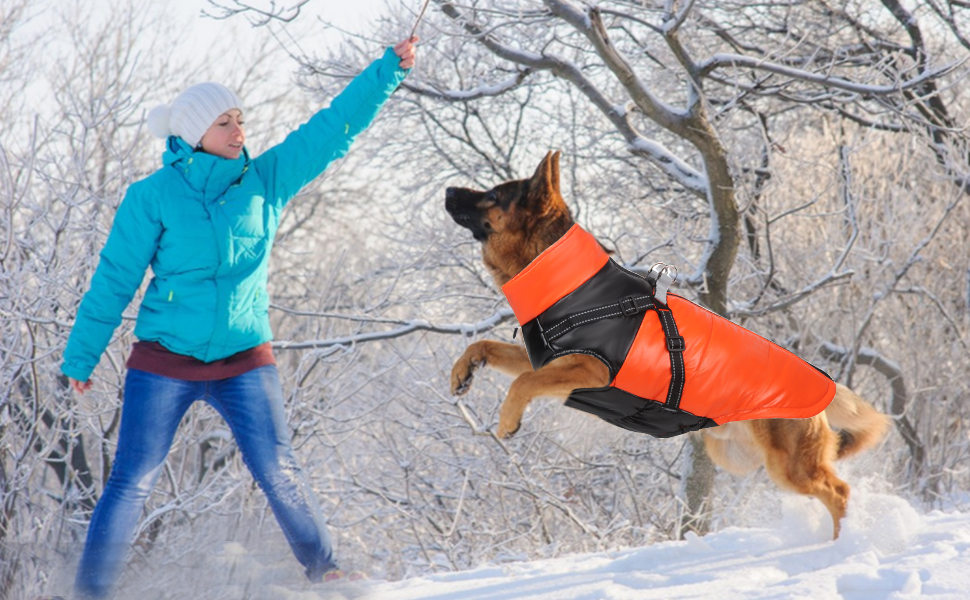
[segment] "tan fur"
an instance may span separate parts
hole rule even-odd
[[[888,416],[877,411],[874,407],[845,386],[838,384],[835,398],[827,408],[825,413],[831,426],[848,435],[840,439],[837,456],[839,459],[854,455],[876,445],[883,439],[888,430],[891,421]]]
[[[452,393],[458,395],[465,393],[470,386],[475,370],[486,364],[497,370],[514,378],[500,409],[500,418],[496,435],[507,439],[519,430],[522,417],[529,403],[537,397],[547,397],[565,401],[573,389],[584,387],[600,387],[609,382],[609,371],[603,363],[593,357],[578,354],[561,357],[534,372],[524,346],[489,340],[481,340],[470,345],[453,366],[451,378]]]
[[[833,465],[838,449],[838,436],[829,426],[824,413],[808,419],[775,419],[734,422],[703,432],[706,450],[715,464],[734,474],[745,474],[763,464],[770,479],[781,488],[792,492],[817,497],[826,507],[833,517],[833,537],[838,537],[841,519],[845,516],[850,487],[836,475]]]
[[[809,419],[774,419],[734,422],[701,431],[707,452],[715,463],[732,474],[747,474],[763,465],[770,479],[781,488],[820,499],[832,515],[834,537],[838,537],[841,519],[845,516],[850,487],[835,474],[834,461],[878,444],[887,431],[889,419],[845,386],[837,385],[835,398],[825,412]],[[483,260],[498,287],[507,282],[564,234],[574,222],[559,192],[559,153],[548,153],[531,179],[505,183],[484,193],[453,188],[448,191],[467,193],[475,203],[471,208],[459,207],[449,197],[448,210],[459,224],[489,232],[483,243]],[[608,368],[594,357],[575,353],[555,360],[533,372],[524,346],[484,339],[470,345],[452,367],[451,386],[453,394],[463,394],[469,389],[476,369],[487,365],[514,378],[501,408],[497,436],[509,437],[519,429],[524,411],[534,398],[547,397],[565,400],[573,389],[602,387],[609,383]],[[842,437],[829,426],[842,430]]]

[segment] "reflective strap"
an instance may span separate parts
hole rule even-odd
[[[670,309],[657,307],[656,309],[664,332],[665,340],[671,364],[671,379],[665,404],[668,408],[675,409],[679,408],[685,382],[685,367],[682,353],[686,350],[686,344],[684,338],[680,336],[674,318]]]
[[[685,339],[680,335],[673,314],[669,308],[656,305],[652,296],[627,296],[611,304],[569,315],[547,329],[543,328],[538,318],[534,320],[546,347],[552,347],[552,341],[579,327],[602,319],[625,316],[633,316],[647,310],[656,310],[664,333],[666,348],[670,357],[671,375],[665,406],[672,409],[678,409],[682,396],[686,378],[683,353],[686,349]]]
[[[540,328],[547,343],[553,341],[577,327],[607,318],[622,316],[633,316],[655,307],[652,296],[646,295],[644,296],[627,296],[614,303],[596,308],[569,315],[547,329]]]

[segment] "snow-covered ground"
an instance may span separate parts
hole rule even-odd
[[[270,566],[236,544],[227,544],[222,555],[211,559],[219,563],[218,570],[245,575],[218,587],[220,593],[237,599],[280,600],[338,600],[346,597],[374,600],[595,600],[760,599],[849,600],[970,599],[970,513],[958,511],[919,513],[904,500],[892,495],[858,490],[853,497],[852,509],[838,541],[827,540],[830,520],[819,504],[807,498],[779,495],[781,518],[762,527],[728,527],[707,536],[637,548],[534,561],[483,566],[466,572],[443,573],[394,582],[369,581],[364,585],[305,585],[295,578],[291,557]]]
[[[817,531],[803,527],[794,513],[805,506],[796,501],[783,528],[729,528],[706,536],[623,551],[581,555],[554,560],[481,568],[470,572],[439,575],[391,584],[377,585],[370,589],[371,598],[383,600],[483,600],[526,599],[560,600],[791,599],[901,600],[913,598],[970,599],[970,515],[964,513],[919,515],[900,499],[885,496],[871,499],[869,508],[878,512],[848,520],[843,536],[836,542],[818,540]]]

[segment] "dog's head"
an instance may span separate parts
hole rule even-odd
[[[525,267],[544,250],[558,240],[573,224],[573,219],[560,193],[559,176],[559,152],[549,152],[542,161],[531,178],[506,182],[486,191],[451,187],[446,190],[446,209],[457,224],[470,230],[474,238],[483,243],[483,257],[486,266],[500,287]]]

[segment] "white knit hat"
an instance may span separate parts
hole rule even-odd
[[[207,82],[191,86],[178,95],[172,103],[160,105],[152,109],[147,116],[147,125],[150,132],[156,137],[163,138],[173,135],[180,137],[192,147],[196,147],[205,133],[220,115],[231,109],[241,109],[241,102],[236,94],[226,87],[218,83]]]

